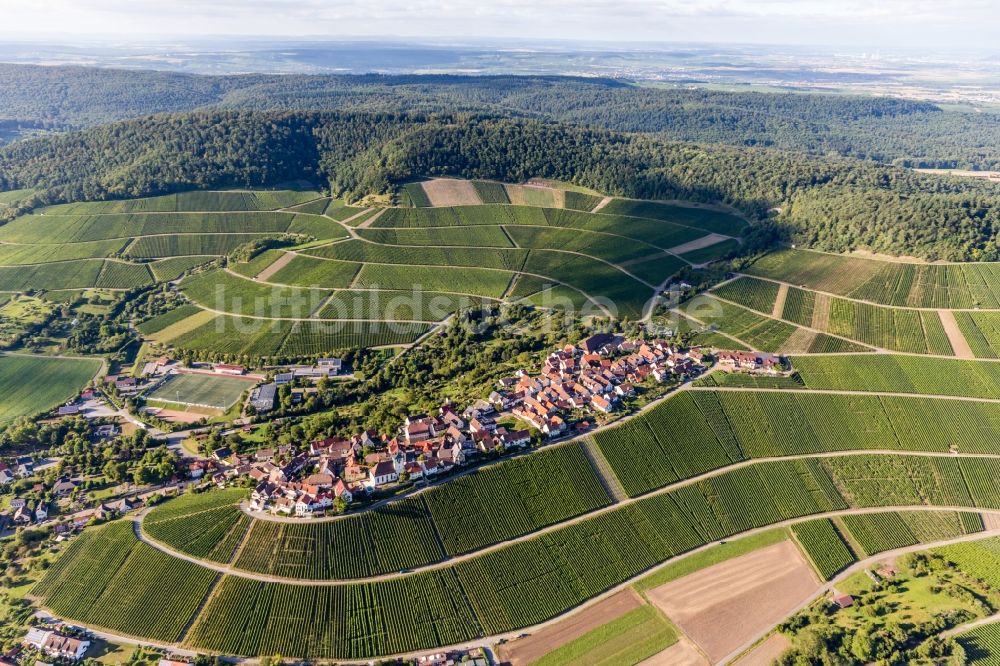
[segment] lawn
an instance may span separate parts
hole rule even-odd
[[[148,395],[148,399],[194,406],[202,406],[221,409],[226,409],[237,401],[243,392],[252,387],[254,382],[227,376],[198,374],[176,374],[169,377]]]

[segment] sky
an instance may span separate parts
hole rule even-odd
[[[634,42],[697,42],[841,45],[888,48],[991,49],[1000,30],[1000,2],[993,0],[0,0],[0,36],[7,39],[64,38],[69,44],[113,37],[124,39],[217,36],[315,37],[334,39],[385,37],[465,40],[504,39]]]

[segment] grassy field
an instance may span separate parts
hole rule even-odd
[[[632,666],[664,650],[678,640],[677,630],[653,605],[643,605],[616,619],[575,639],[533,662],[531,666],[566,666],[580,664],[595,666]]]
[[[24,416],[29,416],[52,409],[76,395],[94,376],[100,367],[100,361],[95,359],[69,359],[0,355],[0,425]]]
[[[220,375],[200,374],[173,374],[147,395],[148,399],[197,406],[226,409],[236,402],[244,391],[249,390],[253,385],[253,381]]]

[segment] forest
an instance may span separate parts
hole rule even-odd
[[[350,199],[392,191],[401,182],[424,175],[447,175],[518,182],[537,176],[571,181],[611,195],[649,199],[681,199],[728,202],[758,222],[748,240],[750,252],[784,240],[834,252],[863,247],[883,252],[952,260],[997,260],[995,230],[1000,225],[997,186],[986,182],[930,176],[869,161],[810,155],[777,149],[685,143],[645,134],[628,134],[547,121],[474,114],[272,111],[202,111],[156,115],[11,143],[0,150],[0,189],[31,188],[35,194],[2,213],[9,219],[29,207],[60,202],[144,196],[194,188],[268,186],[300,180],[316,183]]]
[[[929,103],[892,98],[849,95],[718,91],[685,86],[654,87],[622,80],[555,76],[269,75],[202,76],[165,72],[0,64],[0,141],[45,131],[73,129],[156,113],[214,109],[339,111],[352,112],[480,113],[540,119],[626,132],[649,133],[676,140],[743,146],[761,146],[821,155],[831,154],[904,166],[1000,170],[1000,114],[950,111]]]

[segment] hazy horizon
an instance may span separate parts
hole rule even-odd
[[[12,0],[0,0],[4,19],[0,37],[17,42],[59,39],[85,45],[112,37],[124,42],[205,38],[335,40],[366,39],[476,42],[531,41],[649,45],[679,43],[769,45],[942,51],[995,50],[995,35],[1000,27],[1000,12],[985,0],[957,0],[938,2],[927,0],[844,0],[834,3],[811,0],[700,0],[692,3],[679,0],[551,0],[543,4],[526,0],[496,0],[487,5],[464,0],[441,2],[382,0],[375,2],[304,0],[222,0],[209,5],[191,0],[177,0],[170,3],[116,0],[55,0],[35,5]]]

